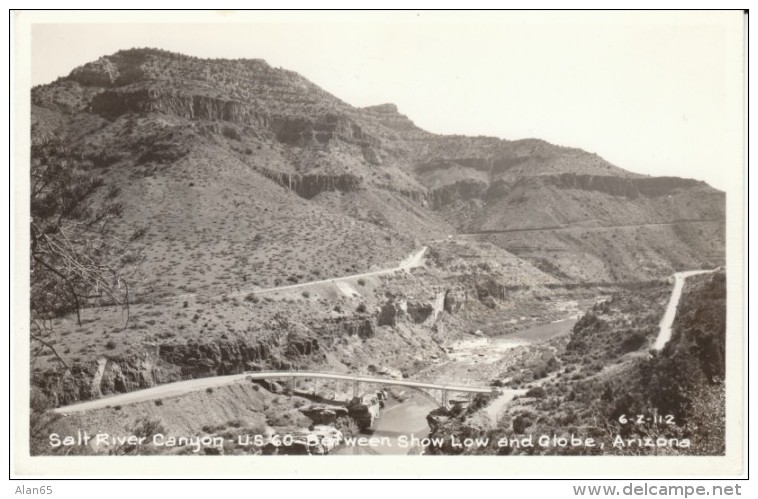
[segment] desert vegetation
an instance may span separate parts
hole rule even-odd
[[[541,141],[434,135],[418,128],[392,104],[356,109],[299,75],[259,60],[201,59],[154,49],[121,50],[73,70],[69,76],[32,90],[31,335],[34,428],[66,424],[49,415],[50,408],[189,378],[234,374],[250,370],[311,368],[359,373],[379,366],[404,377],[442,375],[454,341],[500,337],[582,315],[572,332],[528,348],[518,347],[460,373],[468,380],[526,391],[500,421],[479,421],[471,434],[556,427],[588,433],[616,430],[607,421],[618,410],[645,410],[665,403],[684,422],[704,399],[715,408],[724,361],[717,331],[718,299],[687,289],[678,331],[667,350],[651,358],[648,349],[670,289],[660,280],[679,268],[710,268],[723,263],[724,194],[698,182],[672,178],[650,179],[622,170],[594,154]],[[162,429],[200,435],[233,435],[244,430],[301,427],[294,397],[269,398],[263,391],[237,393],[244,405],[226,398],[226,389],[216,388],[187,397],[199,407],[225,406],[209,416],[174,398],[139,406],[115,406],[81,418],[82,424],[124,428],[142,436]],[[423,246],[428,247],[424,266],[386,275],[365,275],[373,270],[392,268]],[[707,382],[683,385],[681,363],[691,365],[695,357]],[[677,381],[673,387],[652,376],[651,366]],[[457,425],[482,413],[471,408],[449,424]],[[659,383],[663,392],[643,396],[641,387]],[[344,433],[353,432],[348,420],[339,422]],[[249,421],[229,414],[256,413]],[[331,283],[335,277],[364,275]],[[716,304],[704,313],[703,301]]]
[[[622,292],[593,306],[576,324],[559,357],[550,357],[545,348],[542,354],[533,352],[501,374],[498,378],[509,380],[505,386],[528,386],[526,393],[515,400],[495,423],[483,424],[471,415],[459,415],[435,430],[436,434],[447,435],[451,431],[486,435],[493,439],[549,435],[568,437],[572,434],[581,439],[592,438],[606,443],[606,448],[581,446],[561,448],[520,447],[508,446],[470,451],[481,453],[519,454],[610,454],[624,455],[651,454],[720,455],[724,453],[724,389],[725,283],[723,272],[696,278],[687,286],[676,320],[674,336],[661,352],[649,351],[662,310],[667,286],[652,286],[642,293]],[[617,436],[623,439],[689,439],[691,443],[687,448],[629,446],[609,448]]]

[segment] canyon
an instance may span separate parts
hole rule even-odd
[[[420,129],[392,104],[355,108],[293,72],[272,67],[263,60],[208,60],[155,49],[130,49],[85,64],[55,82],[32,89],[32,142],[58,141],[66,145],[67,160],[80,164],[90,177],[117,189],[96,191],[93,203],[112,197],[123,206],[111,228],[123,239],[136,227],[145,235],[134,243],[141,259],[123,264],[130,270],[129,309],[96,297],[84,299],[80,312],[44,316],[49,325],[48,348],[32,349],[31,388],[53,408],[179,381],[268,370],[311,370],[364,375],[395,371],[402,377],[432,381],[444,377],[443,365],[479,384],[496,381],[488,365],[516,352],[526,359],[547,348],[564,349],[568,329],[537,347],[484,349],[481,362],[458,363],[453,352],[461,342],[510,337],[556,321],[574,320],[611,295],[662,283],[675,272],[725,265],[725,194],[696,179],[645,176],[625,170],[592,153],[539,140],[438,135]],[[243,394],[259,423],[269,427],[306,426],[302,414],[280,421],[254,397],[276,400],[295,412],[295,400],[246,387]],[[229,388],[210,419],[196,412],[183,430],[226,423],[221,419],[243,409],[231,401]],[[513,389],[535,388],[526,381]],[[151,407],[151,416],[167,409]]]

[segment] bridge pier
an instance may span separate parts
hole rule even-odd
[[[441,406],[445,408],[448,404],[449,400],[449,391],[447,390],[441,390]]]
[[[360,396],[360,381],[356,380],[354,380],[353,383],[353,397],[355,398]]]

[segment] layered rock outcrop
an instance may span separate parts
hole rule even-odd
[[[391,129],[402,132],[422,132],[407,116],[400,114],[395,104],[388,103],[379,105],[366,107],[362,108],[362,111],[376,119],[385,126]]]
[[[93,97],[90,106],[91,111],[102,116],[113,117],[129,113],[162,113],[192,120],[220,121],[266,129],[281,143],[303,147],[310,145],[324,145],[335,139],[360,147],[365,159],[370,163],[379,164],[380,160],[373,148],[381,146],[381,142],[363,129],[361,125],[348,117],[331,113],[308,116],[295,116],[275,114],[265,109],[237,100],[207,95],[202,88],[181,91],[147,84],[135,84],[130,86],[104,90]]]
[[[299,410],[313,421],[317,425],[331,425],[335,424],[338,418],[349,416],[349,411],[347,407],[337,405],[316,403],[317,404],[309,404],[300,408]]]
[[[547,184],[562,188],[566,188],[597,191],[616,196],[623,196],[634,199],[640,196],[652,197],[666,195],[677,189],[705,186],[705,182],[675,177],[629,178],[624,178],[613,176],[582,175],[567,173],[565,174],[546,176],[542,178]]]
[[[74,364],[69,370],[37,372],[33,373],[33,383],[58,406],[98,398],[105,395],[128,392],[170,382],[200,377],[235,374],[264,366],[270,369],[288,370],[304,358],[316,360],[323,352],[317,338],[290,336],[272,336],[268,340],[251,343],[243,341],[220,340],[201,343],[191,340],[186,343],[166,343],[142,354],[99,359],[91,362]]]
[[[288,189],[293,191],[303,198],[310,199],[325,191],[333,191],[350,192],[359,189],[361,182],[359,178],[351,174],[330,175],[324,174],[308,174],[304,175],[276,172],[262,168],[257,170],[271,180]]]
[[[461,310],[465,304],[466,296],[464,291],[460,289],[456,288],[457,289],[450,289],[445,292],[444,299],[444,310],[450,314],[454,314]]]
[[[359,316],[357,317],[342,317],[329,320],[311,323],[310,327],[318,337],[329,337],[356,336],[365,339],[375,336],[375,325],[374,318],[366,316],[364,317]]]
[[[347,405],[350,417],[353,418],[360,429],[369,429],[373,427],[374,423],[379,416],[381,407],[379,399],[376,394],[368,394],[362,396],[353,398]]]
[[[427,194],[428,205],[432,208],[436,210],[441,208],[446,205],[459,201],[467,201],[473,199],[480,199],[485,197],[489,189],[489,183],[479,180],[470,179],[456,182],[452,184],[433,190]]]

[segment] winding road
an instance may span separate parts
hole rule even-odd
[[[411,254],[398,265],[398,266],[379,270],[314,281],[310,281],[291,285],[280,286],[262,289],[242,289],[228,293],[222,293],[226,296],[231,297],[245,296],[251,294],[264,294],[285,291],[322,284],[336,283],[348,280],[380,275],[384,275],[402,271],[406,271],[424,265],[424,256],[428,248],[425,246]],[[170,297],[167,301],[174,302],[178,302],[190,298],[196,297],[198,293],[188,293]]]
[[[604,230],[618,228],[653,227],[664,226],[669,226],[687,224],[712,223],[722,223],[726,220],[719,219],[701,220],[703,219],[692,220],[684,219],[667,222],[659,222],[636,224],[622,224],[602,226],[563,225],[561,226],[550,226],[535,228],[492,229],[490,230],[484,230],[455,234],[456,237],[474,236],[483,235],[508,233],[529,232],[559,231],[580,230]]]
[[[283,291],[321,284],[334,283],[347,280],[373,276],[382,275],[403,271],[422,266],[424,261],[423,258],[427,250],[426,245],[418,251],[413,253],[401,262],[398,266],[359,274],[355,274],[339,277],[284,286],[275,287],[257,290],[242,291],[228,295],[231,296],[237,296],[249,293],[260,294]]]
[[[696,275],[713,272],[715,270],[695,270],[691,271],[679,272],[674,274],[675,281],[671,296],[665,312],[660,324],[660,330],[653,348],[655,350],[661,350],[665,346],[672,336],[672,326],[674,321],[686,278]]]

